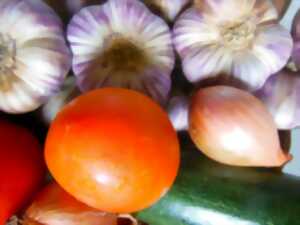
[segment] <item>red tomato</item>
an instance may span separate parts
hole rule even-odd
[[[93,207],[107,212],[128,213],[137,211],[150,206],[160,199],[170,188],[177,174],[179,163],[179,145],[176,133],[170,122],[166,113],[155,103],[149,98],[137,92],[129,90],[116,88],[103,88],[78,97],[62,110],[52,124],[47,137],[45,155],[48,167],[53,176],[64,189],[81,201]]]
[[[0,209],[0,224],[5,224],[6,220],[24,206],[27,202],[38,189],[43,179],[45,170],[43,159],[43,155],[37,140],[29,131],[23,128],[5,121],[0,121],[0,140],[1,144],[0,153]]]

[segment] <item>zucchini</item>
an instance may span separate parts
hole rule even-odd
[[[167,195],[162,198],[159,202],[152,207],[137,213],[135,216],[139,219],[151,225],[296,225],[300,224],[300,178],[284,174],[278,170],[274,170],[258,168],[242,168],[223,165],[208,159],[204,156],[192,145],[185,141],[185,147],[182,147],[182,159],[180,171],[175,183]]]

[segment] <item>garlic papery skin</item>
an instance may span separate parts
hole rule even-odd
[[[50,98],[47,102],[47,103],[42,106],[38,111],[39,116],[46,125],[50,125],[51,123],[55,118],[58,112],[68,103],[75,98],[81,94],[80,90],[77,87],[74,76],[71,76],[67,77],[62,86],[61,90],[55,95]]]
[[[276,23],[277,15],[277,11],[269,0],[262,1],[254,0],[200,0],[195,3],[194,8],[189,9],[182,14],[175,23],[173,34],[174,45],[182,60],[183,69],[186,77],[191,82],[195,83],[210,78],[216,77],[221,74],[226,74],[228,77],[246,84],[247,88],[254,90],[260,88],[269,76],[279,71],[286,63],[290,57],[293,43],[289,31]]]
[[[191,0],[140,0],[143,2],[151,9],[151,11],[158,15],[159,15],[169,22],[173,22],[183,9],[187,6],[190,1]]]
[[[153,98],[159,103],[164,104],[168,98],[171,85],[171,72],[174,66],[174,51],[173,53],[171,34],[168,25],[160,18],[151,13],[144,4],[137,0],[110,0],[102,5],[86,7],[73,17],[68,27],[67,35],[73,54],[73,70],[77,79],[77,83],[81,91],[85,92],[95,88],[106,87],[120,87],[132,89],[142,92]]]
[[[189,133],[197,147],[205,154],[212,159],[225,164],[236,166],[265,167],[278,167],[283,165],[292,158],[291,156],[283,152],[280,145],[279,136],[271,114],[261,101],[249,93],[239,89],[226,86],[215,86],[198,90],[198,91],[193,97],[189,110]]]
[[[300,74],[288,70],[284,70],[270,77],[262,88],[256,92],[256,96],[262,100],[272,114],[278,129],[287,130],[295,128],[300,126]]]
[[[0,110],[10,113],[25,113],[36,109],[51,96],[58,91],[63,81],[71,66],[71,56],[65,40],[61,22],[59,18],[52,9],[40,0],[0,0],[0,20],[3,21],[0,25]]]
[[[170,99],[167,109],[170,120],[172,124],[176,131],[183,131],[188,130],[188,114],[189,102],[189,98],[185,96],[175,96]]]
[[[293,50],[291,60],[291,64],[289,64],[293,66],[293,71],[296,71],[300,70],[300,11],[299,9],[293,21],[291,34],[294,42]]]

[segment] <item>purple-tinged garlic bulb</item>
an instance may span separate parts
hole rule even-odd
[[[140,0],[143,2],[151,9],[154,13],[159,15],[166,19],[169,22],[173,22],[180,13],[191,1],[189,0]]]
[[[265,84],[262,89],[256,92],[256,96],[262,100],[272,114],[278,129],[284,130],[288,130],[300,126],[300,74],[288,70],[284,70],[270,77]]]
[[[294,66],[289,68],[295,70],[295,71],[300,70],[300,10],[299,10],[296,15],[293,22],[292,29],[292,36],[294,43],[293,49],[290,66]]]
[[[254,90],[260,88],[271,74],[278,72],[287,62],[291,54],[293,42],[291,37],[288,31],[276,22],[277,18],[277,11],[270,0],[261,1],[257,0],[199,0],[193,8],[189,9],[183,13],[175,23],[174,32],[174,43],[177,51],[182,59],[183,69],[185,74],[189,81],[195,83],[206,79],[215,77],[221,74],[226,74],[232,78],[246,84],[250,90]]]
[[[168,98],[171,85],[171,72],[174,66],[174,55],[172,44],[171,36],[168,25],[160,18],[151,13],[144,4],[137,0],[110,0],[102,5],[86,7],[73,17],[68,27],[67,35],[73,54],[73,70],[77,79],[77,83],[81,91],[85,92],[97,88],[110,86],[115,87],[120,87],[132,89],[145,93],[160,103],[164,104]]]
[[[189,102],[189,98],[185,96],[175,96],[170,99],[169,103],[167,108],[169,117],[176,131],[183,131],[188,130],[188,114]]]
[[[24,113],[34,110],[44,103],[47,99],[58,91],[64,79],[70,68],[71,60],[71,56],[65,40],[61,22],[53,10],[40,0],[0,0],[0,19],[2,22],[0,25],[0,110],[10,113]]]

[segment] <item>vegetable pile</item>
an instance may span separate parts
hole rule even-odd
[[[44,0],[0,0],[0,138],[3,146],[0,150],[1,179],[0,190],[0,224],[47,225],[117,225],[121,224],[176,225],[297,225],[300,220],[300,178],[284,175],[281,168],[294,159],[285,145],[289,140],[280,136],[300,126],[300,29],[300,11],[295,17],[291,32],[278,24],[290,1],[252,0]]]

